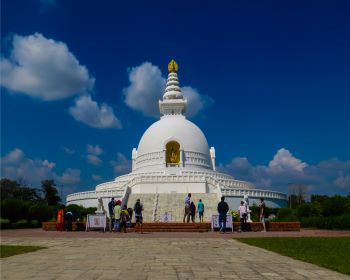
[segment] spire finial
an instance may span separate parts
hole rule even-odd
[[[168,67],[168,71],[169,73],[174,72],[176,73],[178,70],[178,65],[174,59],[173,59],[169,62]]]

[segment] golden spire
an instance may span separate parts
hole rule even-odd
[[[168,67],[168,71],[169,73],[173,72],[177,72],[178,70],[178,65],[174,59],[173,59],[169,62]]]

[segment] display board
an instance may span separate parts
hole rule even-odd
[[[219,215],[217,214],[213,215],[212,214],[211,221],[211,226],[213,232],[215,228],[219,229],[220,228],[219,221]],[[226,215],[226,229],[229,228],[232,230],[233,233],[234,230],[232,216],[230,215]]]
[[[168,212],[165,212],[162,216],[162,222],[171,222],[172,218],[172,214]]]
[[[107,218],[106,214],[88,214],[87,217],[86,227],[86,231],[88,231],[90,229],[94,229],[103,228],[104,232],[106,230]]]

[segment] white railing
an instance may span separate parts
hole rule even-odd
[[[117,189],[113,189],[90,191],[74,193],[67,196],[67,202],[83,199],[88,199],[102,197],[102,198],[111,197],[122,197],[126,201],[129,194],[130,194],[132,187],[139,183],[157,183],[162,182],[167,183],[206,182],[214,186],[219,199],[220,199],[222,195],[229,196],[242,196],[247,195],[250,197],[260,197],[282,199],[287,200],[287,195],[282,193],[268,190],[260,190],[248,188],[245,188],[246,185],[254,186],[255,185],[242,181],[233,180],[236,184],[232,186],[228,186],[213,176],[212,175],[213,173],[198,172],[198,173],[184,175],[141,175],[135,174],[135,177]]]

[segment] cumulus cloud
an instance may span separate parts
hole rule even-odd
[[[75,150],[69,148],[64,146],[61,146],[61,149],[66,153],[70,155],[71,155],[75,154]]]
[[[87,157],[87,161],[91,164],[96,166],[100,166],[102,164],[102,160],[97,156],[96,155],[88,154]]]
[[[127,159],[123,154],[118,152],[117,155],[117,157],[115,161],[111,161],[111,163],[114,169],[115,174],[123,174],[131,172],[131,160]]]
[[[87,151],[89,154],[100,155],[104,152],[103,151],[102,148],[98,145],[94,146],[90,144],[88,144],[87,147]]]
[[[120,120],[116,117],[112,108],[108,104],[103,104],[99,105],[97,102],[93,101],[89,95],[85,95],[76,99],[74,106],[69,108],[69,112],[74,118],[74,119],[87,125],[94,128],[104,129],[108,128],[112,128],[121,129],[122,127]]]
[[[62,184],[69,184],[67,185],[75,184],[81,181],[81,176],[80,178],[81,172],[81,171],[77,169],[73,169],[69,168],[64,171],[64,172],[61,176],[55,175],[57,176],[54,176],[57,181]]]
[[[210,106],[213,102],[213,100],[211,97],[204,95],[200,95],[197,90],[189,86],[184,86],[186,87],[182,87],[182,91],[188,103],[186,115],[190,118],[195,116],[202,110],[206,107]]]
[[[129,72],[129,77],[130,85],[122,90],[125,98],[125,103],[131,108],[142,113],[147,116],[159,117],[159,108],[158,101],[162,98],[166,82],[166,78],[162,74],[158,66],[156,66],[149,62],[145,62],[140,65],[132,68]],[[188,101],[188,109],[187,116],[192,117],[198,114],[204,108],[212,103],[214,101],[208,96],[199,94],[197,90],[189,86],[184,86],[182,90],[185,97]]]
[[[334,158],[324,161],[314,165],[309,164],[293,156],[291,152],[284,148],[278,150],[268,165],[253,165],[244,157],[239,157],[233,158],[229,164],[219,166],[218,169],[233,175],[236,179],[248,181],[254,183],[257,187],[286,192],[290,183],[301,183],[305,185],[310,193],[327,194],[348,194],[350,191],[350,161],[344,161]]]
[[[99,175],[97,175],[93,174],[92,177],[93,180],[97,181],[101,181],[102,179],[103,178]]]
[[[69,50],[65,43],[46,38],[40,33],[27,36],[14,35],[12,39],[12,48],[9,58],[1,57],[1,85],[13,92],[22,93],[32,97],[48,101],[63,99],[78,94],[82,94],[87,92],[93,88],[95,80],[90,75],[86,67],[80,64],[74,55]]]
[[[20,149],[16,148],[8,153],[8,154],[1,158],[1,176],[15,180],[22,179],[31,184],[37,187],[43,179],[54,179],[61,183],[68,184],[72,184],[76,183],[80,181],[80,170],[73,169],[69,168],[64,171],[62,175],[57,174],[54,170],[56,164],[47,160],[37,159],[32,159],[26,156],[24,152]]]

